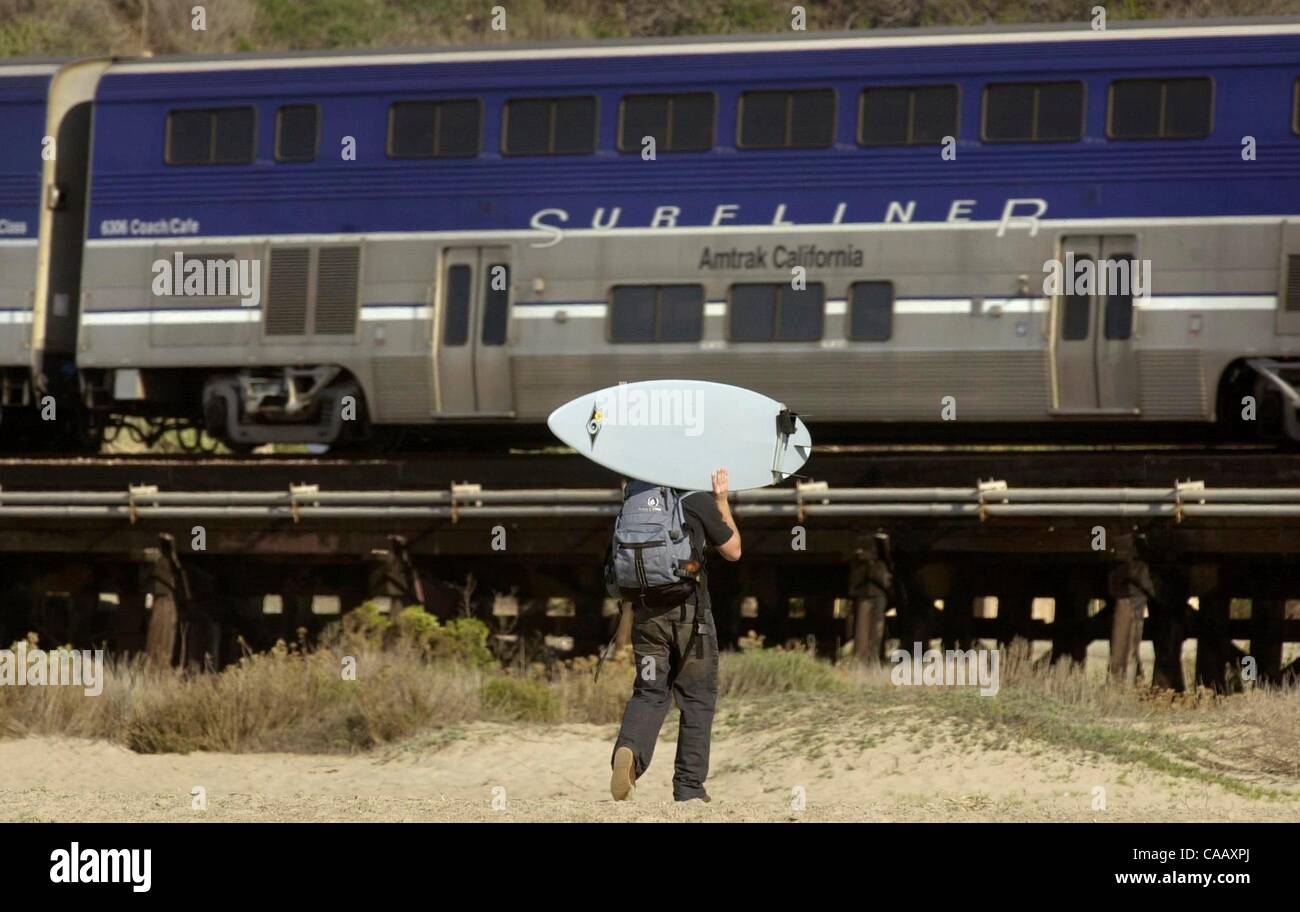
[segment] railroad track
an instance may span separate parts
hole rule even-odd
[[[453,485],[450,490],[413,490],[329,491],[314,485],[296,485],[285,491],[164,491],[150,485],[114,492],[76,491],[0,491],[0,521],[16,519],[127,520],[219,520],[261,523],[270,520],[418,521],[492,519],[519,521],[544,518],[613,517],[621,498],[616,488],[486,489],[479,485]],[[766,488],[733,494],[737,516],[801,522],[808,518],[894,519],[1091,518],[1171,519],[1181,522],[1205,518],[1300,519],[1300,488],[1214,488],[1195,481],[1168,487],[1104,488],[1088,487],[1014,488],[996,480],[969,487],[843,488],[812,481],[793,488]]]

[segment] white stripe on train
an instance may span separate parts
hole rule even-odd
[[[131,238],[90,238],[84,243],[89,249],[167,245],[172,247],[249,245],[282,243],[305,244],[358,244],[368,241],[444,241],[467,246],[481,246],[512,241],[547,241],[552,235],[532,228],[435,231],[399,231],[358,234],[329,234],[315,233],[264,235],[154,236]],[[831,234],[888,231],[998,231],[1001,222],[997,219],[965,221],[865,222],[835,224],[811,223],[704,226],[613,228],[563,228],[565,239],[714,236],[719,235],[801,235],[813,232]],[[1300,218],[1300,214],[1259,215],[1037,219],[1038,230],[1068,232],[1086,229],[1104,229],[1111,233],[1143,227],[1195,227],[1215,225],[1250,225],[1279,226]]]
[[[91,326],[191,325],[225,323],[260,323],[263,312],[262,308],[232,308],[221,308],[88,312],[82,315],[82,323]],[[1276,307],[1276,297],[1271,295],[1205,296],[1172,295],[1135,301],[1139,310],[1196,312],[1209,311],[1273,311]],[[560,315],[576,319],[600,319],[606,316],[607,304],[594,302],[571,304],[515,304],[512,309],[513,318],[554,320]],[[900,299],[895,302],[895,313],[903,315],[967,314],[971,312],[971,298],[947,298],[943,299]],[[374,305],[360,308],[362,322],[394,322],[428,320],[432,312],[428,306],[394,305]],[[1006,299],[984,298],[981,313],[988,314],[996,308],[1007,314],[1045,313],[1049,307],[1046,299]],[[0,312],[0,323],[31,322],[31,312]],[[825,315],[844,315],[847,311],[847,300],[831,299],[826,302]],[[726,302],[707,302],[705,316],[722,317],[726,315]]]

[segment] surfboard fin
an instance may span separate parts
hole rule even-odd
[[[777,443],[775,448],[772,467],[773,483],[777,483],[785,477],[790,477],[793,473],[786,473],[780,468],[789,439],[797,431],[799,415],[788,408],[783,406],[776,416]],[[792,477],[803,477],[796,475]]]
[[[776,416],[777,432],[781,437],[788,437],[796,432],[798,415],[787,408],[782,408]]]

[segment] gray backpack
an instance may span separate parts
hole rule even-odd
[[[631,494],[625,499],[615,524],[607,569],[607,581],[611,593],[649,607],[670,607],[684,601],[694,593],[700,577],[701,561],[685,524],[681,495],[671,487],[655,486]]]

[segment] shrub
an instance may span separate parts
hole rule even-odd
[[[754,696],[806,691],[827,691],[845,686],[843,679],[837,675],[833,667],[802,650],[762,649],[754,648],[722,655],[719,679],[719,692],[722,697]]]
[[[503,675],[486,679],[482,689],[482,700],[485,710],[504,719],[515,721],[557,722],[561,713],[560,701],[556,693],[545,682],[524,678]]]

